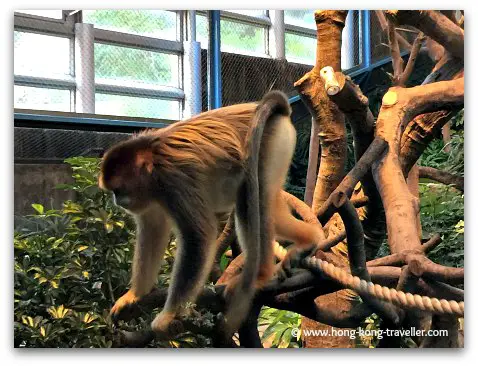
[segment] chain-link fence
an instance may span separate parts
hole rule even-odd
[[[36,128],[14,127],[14,156],[16,162],[60,162],[69,157],[82,156],[98,157],[102,155],[104,149],[120,141],[130,137],[130,133],[105,132],[97,131]]]

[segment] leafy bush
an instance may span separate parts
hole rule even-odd
[[[282,310],[266,307],[264,305],[259,317],[259,327],[266,327],[261,337],[262,341],[265,345],[270,345],[271,348],[298,348],[302,346],[302,342],[300,336],[301,315],[290,311]],[[295,336],[293,333],[293,329],[298,329],[299,333]]]
[[[72,158],[65,161],[72,167],[74,183],[59,188],[75,191],[77,197],[75,201],[65,201],[61,210],[47,210],[41,205],[33,204],[36,213],[25,218],[21,227],[14,235],[14,343],[16,347],[113,347],[118,339],[108,316],[109,310],[116,300],[127,290],[133,250],[134,224],[131,218],[113,204],[109,195],[97,188],[98,158]],[[167,284],[173,258],[174,242],[172,242],[166,256],[166,260],[159,277],[160,286]],[[188,335],[183,335],[170,342],[154,344],[164,346],[196,346],[203,341],[197,337],[193,339]],[[138,322],[130,322],[129,329],[136,329],[151,321],[154,314],[145,314]]]
[[[428,237],[435,233],[439,233],[442,237],[443,241],[429,253],[429,258],[438,263],[449,266],[464,267],[464,195],[454,188],[440,184],[425,182],[421,181],[420,185],[421,211],[420,210],[421,220],[424,237]],[[452,131],[452,137],[449,143],[450,149],[448,153],[444,151],[444,145],[442,140],[434,140],[429,146],[420,159],[420,165],[429,166],[462,176],[464,175],[464,130],[459,131]],[[452,126],[459,128],[463,126],[463,113],[459,112],[452,122]]]

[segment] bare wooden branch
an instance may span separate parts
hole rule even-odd
[[[377,122],[377,135],[387,141],[389,148],[383,159],[374,163],[373,173],[375,181],[379,189],[385,209],[389,242],[392,254],[407,249],[418,249],[421,245],[417,229],[418,200],[409,191],[399,163],[399,154],[400,144],[403,128],[418,114],[444,109],[462,108],[464,100],[464,78],[454,80],[438,82],[406,89],[397,87],[390,88],[383,98],[382,107]]]
[[[369,108],[368,99],[361,91],[359,87],[347,76],[340,72],[334,72],[334,76],[340,89],[335,95],[329,95],[329,97],[340,109],[345,115],[352,129],[353,143],[356,162],[360,161],[361,157],[370,146],[374,140],[375,128],[375,120]],[[360,180],[364,193],[368,198],[365,217],[363,221],[363,226],[366,238],[367,256],[374,257],[383,240],[385,233],[385,217],[380,196],[374,181],[371,171],[367,170]],[[327,222],[330,216],[321,218]],[[355,208],[359,206],[354,203]]]
[[[414,10],[386,10],[386,15],[396,23],[403,25],[405,24],[413,26],[420,30],[443,46],[448,51],[456,57],[463,59],[464,57],[464,32],[458,25],[454,23],[444,15],[439,12],[431,10],[422,10],[418,11]]]
[[[336,209],[333,204],[335,201],[350,197],[354,188],[370,169],[373,163],[380,158],[385,151],[387,146],[386,142],[380,138],[376,138],[351,171],[346,176],[320,208],[317,215],[321,223],[325,224],[336,211]]]
[[[442,242],[441,236],[438,234],[434,234],[431,238],[422,245],[421,250],[425,253],[427,253],[437,246],[439,244]]]
[[[424,33],[420,32],[415,39],[411,49],[411,51],[405,68],[399,79],[399,86],[405,86],[411,75],[413,71],[418,54],[420,50],[422,44],[425,38]]]
[[[454,23],[457,24],[456,13],[456,11],[454,10],[441,10],[439,11],[443,14]]]
[[[403,172],[406,176],[411,168],[416,162],[431,140],[438,136],[443,125],[451,119],[457,111],[443,110],[436,112],[428,113],[420,115],[414,118],[412,122],[408,124],[401,138],[400,157],[400,162]],[[424,85],[438,81],[450,80],[463,76],[463,61],[447,56],[442,59],[435,67],[433,71],[425,80],[422,85]]]
[[[388,23],[385,15],[383,11],[381,10],[375,10],[375,12],[379,21],[379,23],[383,32],[386,32],[388,28]],[[412,45],[400,34],[396,32],[396,37],[401,47],[408,50],[410,49]],[[385,46],[389,47],[389,44]]]
[[[430,179],[437,182],[448,185],[452,185],[456,188],[463,192],[464,192],[464,177],[454,175],[450,173],[430,167],[419,166],[419,172],[420,178]]]
[[[390,20],[388,23],[388,33],[390,45],[391,54],[393,69],[393,81],[394,85],[398,85],[400,77],[403,72],[403,59],[401,58],[399,46],[396,37],[396,33],[394,24]]]
[[[341,231],[338,235],[328,238],[320,243],[319,242],[318,249],[318,250],[327,251],[329,250],[336,245],[346,239],[346,233],[345,231]]]

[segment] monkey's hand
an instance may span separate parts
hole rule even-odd
[[[116,301],[113,307],[110,312],[111,319],[115,325],[121,320],[128,321],[134,318],[139,316],[141,311],[137,303],[140,299],[130,290],[121,297]]]
[[[174,312],[168,311],[163,310],[157,315],[151,324],[151,328],[155,333],[157,338],[170,339],[180,333],[184,332],[184,328],[180,320],[175,319],[176,315]]]
[[[312,245],[306,248],[301,248],[294,246],[293,248],[289,249],[283,260],[279,263],[276,272],[278,279],[282,281],[292,276],[294,268],[298,268],[302,260],[309,256],[314,255],[317,249],[316,245]]]

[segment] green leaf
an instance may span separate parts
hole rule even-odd
[[[124,228],[125,224],[124,221],[115,221],[114,224],[119,227],[122,228]]]
[[[280,341],[278,345],[278,348],[288,348],[291,342],[292,338],[292,328],[289,328],[285,330],[281,337]]]
[[[106,228],[107,233],[111,233],[113,231],[114,227],[112,223],[111,222],[107,222],[104,224],[105,230]]]
[[[44,206],[40,204],[33,204],[31,205],[36,212],[41,215],[44,213]]]

